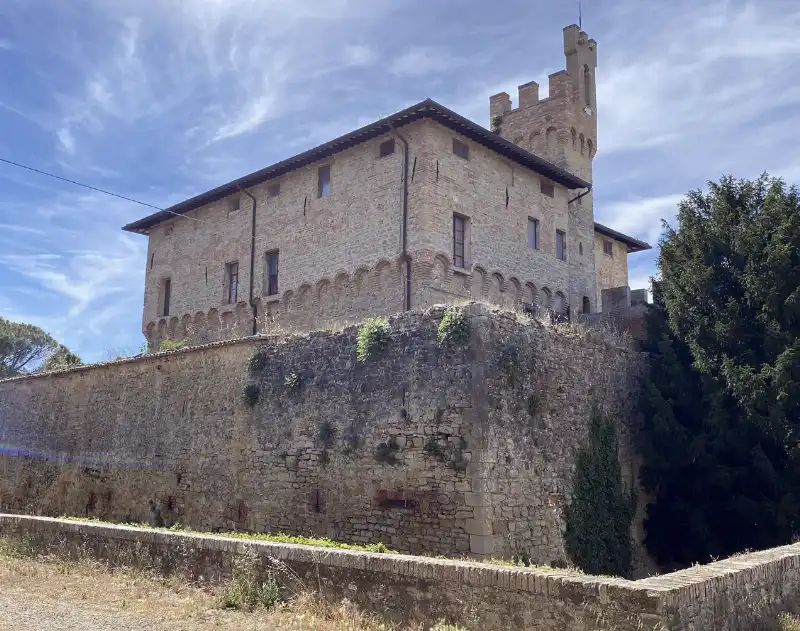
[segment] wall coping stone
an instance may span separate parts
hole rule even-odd
[[[19,382],[71,373],[80,373],[115,365],[128,364],[152,360],[167,359],[172,356],[194,353],[212,348],[269,342],[282,345],[315,338],[349,335],[360,327],[363,320],[334,331],[320,330],[294,334],[260,334],[190,346],[179,349],[138,354],[138,355],[51,371],[24,374],[0,379],[0,384],[11,382]],[[464,309],[469,318],[491,317],[515,323],[521,327],[545,328],[544,324],[534,319],[529,323],[520,323],[514,312],[482,302],[470,302],[460,305],[434,305],[424,310],[404,312],[387,317],[392,332],[401,332],[416,328],[420,323],[440,319],[447,307],[458,306]],[[593,339],[592,341],[623,352],[642,354],[637,351],[599,340]],[[563,331],[553,332],[566,338],[578,338],[578,335]]]

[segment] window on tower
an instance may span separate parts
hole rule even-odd
[[[584,90],[585,104],[590,107],[591,104],[591,73],[588,65],[584,65]]]

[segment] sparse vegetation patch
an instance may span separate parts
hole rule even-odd
[[[390,331],[388,321],[384,318],[367,318],[357,332],[356,353],[358,361],[363,363],[377,355],[385,349],[388,345],[390,337]]]
[[[469,322],[463,309],[456,307],[451,307],[446,310],[438,327],[438,338],[439,346],[443,348],[450,347],[461,347],[465,345],[469,342]]]

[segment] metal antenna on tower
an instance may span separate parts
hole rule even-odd
[[[579,16],[579,27],[582,31],[582,1],[578,0]]]

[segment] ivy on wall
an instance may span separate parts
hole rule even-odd
[[[618,438],[615,421],[604,418],[596,408],[592,414],[588,444],[579,449],[576,458],[576,468],[571,502],[566,510],[566,523],[565,544],[567,552],[574,564],[589,574],[622,576],[626,577],[630,574],[632,559],[631,527],[635,511],[635,497],[624,488],[618,453]]]

